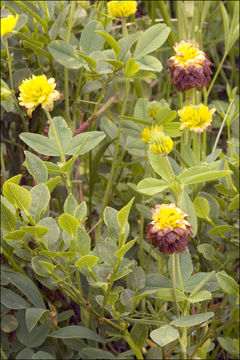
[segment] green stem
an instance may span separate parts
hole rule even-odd
[[[9,73],[10,83],[11,89],[14,93],[13,77],[12,76],[12,69],[11,56],[9,52],[8,41],[9,40],[5,39],[5,44],[7,55],[7,60],[9,69]]]
[[[88,267],[88,270],[91,276],[96,283],[98,281],[94,273],[91,268],[92,267]]]
[[[220,128],[218,132],[218,134],[213,147],[212,152],[212,153],[216,150],[218,142],[222,132],[224,126],[228,115],[231,109],[232,105],[234,101],[234,97],[231,102],[225,115]]]
[[[136,356],[137,360],[142,360],[144,359],[141,351],[138,347],[133,341],[128,331],[126,330],[124,334],[125,335],[125,339],[130,347],[132,349]]]
[[[197,165],[199,165],[201,160],[201,134],[199,133],[195,133],[194,131],[193,146],[193,150],[195,154],[197,162]]]
[[[168,40],[169,40],[170,46],[173,46],[176,42],[176,37],[174,28],[172,24],[170,16],[165,4],[165,1],[158,1],[158,4],[162,15],[165,23],[171,28],[171,32],[170,32]]]
[[[171,275],[172,281],[172,287],[173,293],[175,304],[177,317],[179,318],[180,316],[178,303],[176,291],[176,281],[175,264],[175,253],[171,254],[171,265],[172,277]]]
[[[55,127],[50,114],[48,111],[45,111],[47,118],[49,122],[55,139],[58,149],[58,150],[62,163],[65,164],[66,162],[65,156],[61,147],[61,145],[58,138]]]
[[[123,17],[121,18],[122,22],[123,34],[124,36],[128,36],[128,32],[126,22],[126,17]]]
[[[3,181],[4,183],[7,179],[5,164],[3,154],[1,149],[1,171],[3,179]]]
[[[180,259],[179,254],[176,254],[176,256],[177,270],[180,286],[182,291],[184,292],[184,288],[181,274],[180,261]]]
[[[215,82],[222,67],[227,55],[227,52],[225,52],[221,61],[219,65],[212,81],[211,82],[206,94],[207,99],[209,95]]]
[[[1,246],[2,255],[3,254],[8,261],[16,271],[21,273],[25,275],[26,275],[25,271],[18,265],[17,265],[13,259],[12,255],[11,257]]]
[[[65,100],[65,111],[68,123],[71,123],[71,120],[69,106],[69,72],[68,68],[64,67],[64,88],[65,94],[64,92]],[[71,4],[69,18],[67,28],[65,41],[68,43],[70,42],[70,37],[71,31],[73,24],[73,16],[76,4],[76,2],[75,1],[71,1]]]

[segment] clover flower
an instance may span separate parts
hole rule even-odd
[[[143,131],[141,133],[141,138],[145,143],[150,144],[150,150],[160,155],[166,155],[171,151],[173,146],[173,142],[172,139],[164,134],[162,126],[154,125],[152,125],[151,130],[149,127],[145,127]]]
[[[192,226],[186,219],[188,215],[185,214],[184,211],[179,208],[173,203],[167,204],[157,205],[152,211],[152,217],[153,221],[147,225],[147,241],[152,243],[152,245],[160,250],[164,254],[183,253],[189,242],[191,235],[191,230]]]
[[[179,91],[183,92],[192,88],[195,88],[200,91],[202,90],[204,86],[208,86],[211,79],[211,74],[212,72],[210,68],[212,64],[207,57],[207,56],[203,51],[199,50],[199,46],[197,43],[193,44],[190,40],[186,41],[182,41],[174,46],[175,55],[171,57],[168,61],[169,63],[168,68],[171,74],[171,82],[176,86]]]
[[[180,120],[182,123],[180,127],[180,131],[187,127],[190,131],[193,131],[197,133],[200,133],[209,128],[211,124],[213,115],[216,110],[215,108],[209,110],[207,106],[203,104],[198,104],[200,105],[189,105],[185,106],[180,110],[178,112],[179,117],[180,115]]]
[[[111,16],[116,17],[127,17],[135,13],[137,8],[137,1],[122,1],[112,0],[114,1],[109,1],[107,5],[108,5],[108,11]]]
[[[14,27],[15,27],[18,20],[19,15],[17,13],[15,18],[13,15],[8,15],[7,17],[1,18],[1,36],[2,36],[8,33],[13,31]]]
[[[53,78],[47,79],[45,75],[36,76],[32,74],[32,77],[28,79],[23,80],[19,87],[20,95],[18,99],[21,106],[25,106],[27,109],[27,113],[30,118],[32,113],[40,103],[42,107],[45,111],[52,111],[54,106],[53,102],[59,99],[62,95],[56,90],[54,90],[56,86],[55,79]]]

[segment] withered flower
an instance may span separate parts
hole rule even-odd
[[[176,54],[168,60],[168,68],[171,74],[171,81],[176,87],[179,91],[183,92],[190,89],[195,88],[200,92],[204,86],[208,86],[211,79],[211,74],[212,72],[210,68],[212,64],[207,57],[207,56],[203,51],[199,50],[199,45],[188,40],[189,41],[182,41],[179,43],[175,44],[174,49]]]
[[[152,211],[152,215],[153,221],[147,225],[147,241],[152,243],[153,246],[157,248],[164,254],[183,253],[189,242],[191,235],[191,230],[192,226],[186,219],[188,215],[185,214],[183,210],[180,209],[173,203],[167,204],[157,205]]]

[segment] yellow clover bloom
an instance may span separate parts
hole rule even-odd
[[[151,134],[151,136],[149,142],[150,146],[149,146],[151,151],[157,154],[162,155],[166,155],[171,152],[171,151],[173,147],[173,143],[172,139],[168,136],[167,136],[161,131],[153,131]]]
[[[212,122],[212,117],[214,113],[217,110],[214,108],[209,110],[207,106],[203,104],[198,104],[200,105],[189,105],[185,106],[180,110],[178,112],[179,117],[180,115],[181,127],[180,125],[180,130],[187,128],[191,131],[193,131],[197,133],[200,133],[209,128]]]
[[[122,1],[112,0],[114,1],[109,1],[107,5],[109,14],[114,17],[127,17],[135,13],[137,8],[137,1]]]
[[[176,86],[179,91],[183,92],[192,88],[195,88],[200,91],[202,90],[204,86],[208,86],[211,79],[211,71],[210,67],[212,64],[207,57],[207,56],[203,51],[199,50],[199,46],[197,43],[193,44],[190,40],[186,41],[182,41],[174,46],[175,55],[171,57],[168,61],[169,63],[168,68],[171,74],[171,79],[172,83]]]
[[[173,203],[167,204],[157,205],[152,211],[152,217],[153,221],[147,226],[147,238],[148,242],[151,242],[153,246],[159,249],[162,253],[166,254],[179,253],[183,253],[190,239],[191,235],[191,231],[192,225],[185,219],[189,216],[183,212],[184,211],[179,208]]]
[[[47,79],[45,75],[36,76],[32,74],[32,77],[28,79],[23,80],[19,87],[20,95],[18,99],[21,106],[25,106],[27,109],[27,113],[30,118],[33,112],[37,106],[41,104],[43,109],[46,111],[52,111],[54,106],[53,102],[59,99],[62,95],[56,90],[54,90],[56,86],[55,79],[53,78]]]
[[[144,141],[144,142],[149,144],[151,136],[154,131],[156,132],[161,131],[162,133],[162,126],[152,125],[151,128],[151,130],[148,126],[144,128],[144,129],[141,133],[141,140]]]
[[[14,27],[15,27],[18,20],[19,15],[17,13],[15,18],[13,15],[8,15],[7,17],[3,18],[1,18],[1,36],[2,36],[8,33],[13,31]]]

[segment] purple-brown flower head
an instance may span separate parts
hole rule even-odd
[[[211,79],[211,74],[212,72],[210,68],[212,64],[207,57],[207,56],[203,51],[199,50],[199,47],[197,43],[193,44],[190,40],[186,41],[182,41],[174,46],[175,55],[171,57],[168,61],[168,68],[171,74],[171,81],[176,87],[179,91],[183,92],[190,89],[195,88],[200,92],[204,86],[208,86]]]
[[[152,245],[160,250],[164,254],[183,253],[189,242],[191,235],[191,230],[192,226],[186,219],[188,215],[185,214],[183,210],[180,209],[173,203],[167,204],[157,205],[152,211],[152,215],[153,221],[147,225],[147,241],[152,243]]]

